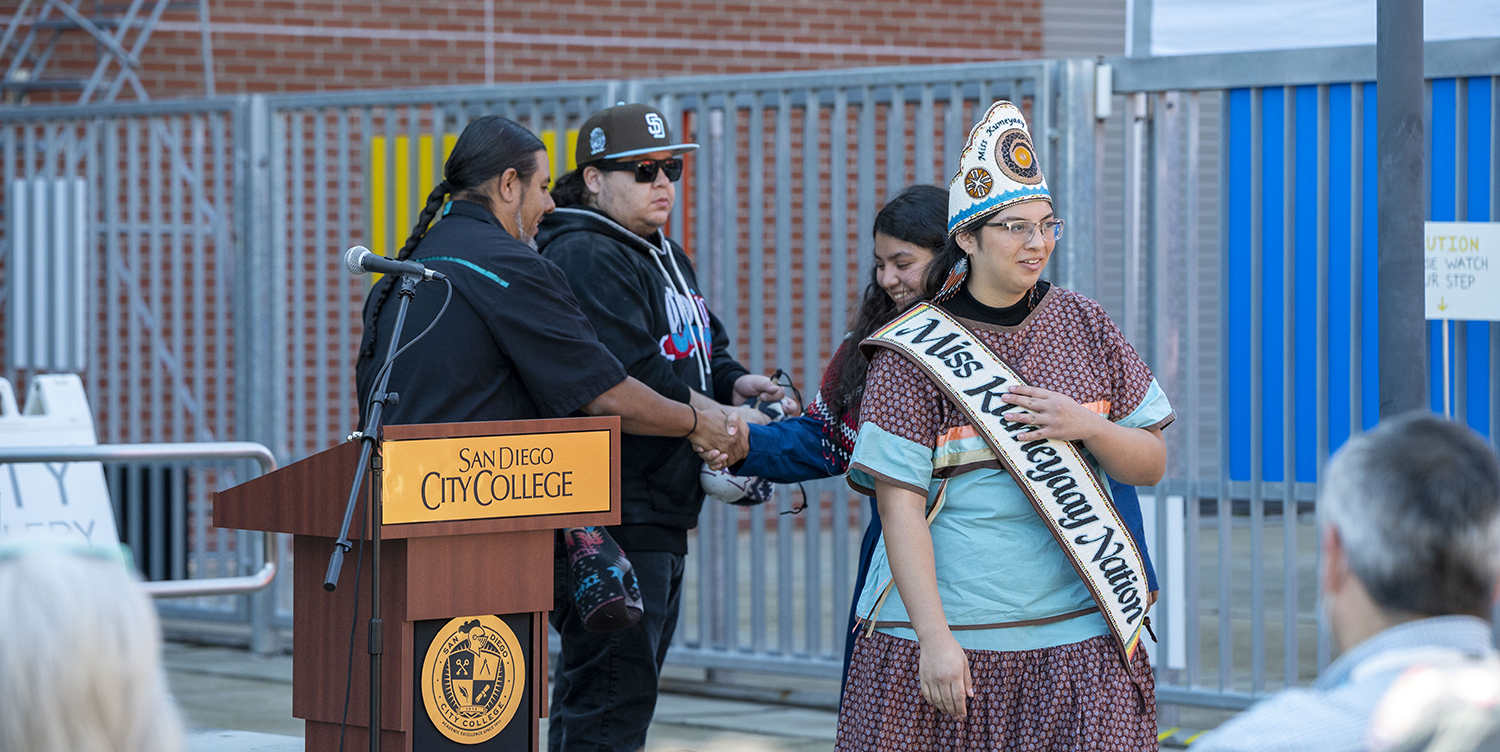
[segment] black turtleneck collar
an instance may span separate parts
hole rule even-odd
[[[1050,283],[1038,280],[1033,293],[1029,293],[1014,305],[1003,307],[993,307],[981,304],[970,292],[968,283],[964,285],[953,296],[943,303],[944,308],[953,315],[997,326],[1014,327],[1022,323],[1041,301],[1050,287]]]

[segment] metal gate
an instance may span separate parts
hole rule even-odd
[[[245,436],[254,411],[236,385],[255,381],[243,349],[252,309],[245,308],[236,222],[242,220],[247,101],[222,98],[200,101],[68,107],[11,107],[0,113],[0,192],[4,197],[4,275],[0,290],[4,373],[17,384],[33,373],[73,371],[83,376],[102,443],[216,442]],[[252,537],[211,528],[210,492],[254,475],[246,464],[219,468],[169,463],[153,466],[106,466],[123,540],[134,548],[148,580],[243,575],[255,567]],[[269,592],[247,597],[224,596],[163,603],[163,616],[256,625],[259,645],[269,647],[267,623],[276,604],[287,612],[291,595],[283,577]],[[27,239],[79,238],[81,263],[64,264],[57,242],[23,242]],[[76,188],[78,200],[65,204],[58,199]],[[39,347],[48,342],[78,343],[76,347]]]

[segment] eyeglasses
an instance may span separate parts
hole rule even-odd
[[[1049,219],[1038,223],[1022,220],[1015,220],[1004,222],[996,222],[984,223],[983,227],[997,227],[1007,229],[1009,237],[1023,244],[1031,240],[1037,228],[1042,228],[1042,239],[1054,242],[1060,238],[1065,221],[1061,219]]]
[[[655,181],[659,170],[665,173],[669,181],[676,182],[682,177],[683,161],[680,157],[655,160],[621,161],[602,160],[593,165],[602,171],[634,171],[636,183],[650,183]]]

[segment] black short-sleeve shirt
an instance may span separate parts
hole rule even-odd
[[[446,275],[454,286],[452,301],[435,328],[395,361],[387,390],[398,393],[399,403],[385,412],[384,423],[396,424],[566,417],[627,378],[622,365],[598,340],[559,267],[510,235],[486,208],[470,201],[452,201],[413,252],[410,258]],[[387,278],[373,287],[364,309],[365,338],[356,368],[358,399],[366,400],[385,355],[398,311],[398,296],[394,287],[377,312],[375,303],[396,280]],[[444,302],[445,286],[440,281],[419,284],[403,330],[402,344],[409,342],[431,323]],[[361,424],[368,406],[361,404]],[[375,331],[373,348],[368,332]]]

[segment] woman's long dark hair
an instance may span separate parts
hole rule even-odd
[[[956,234],[945,238],[943,245],[936,251],[932,260],[924,272],[924,297],[930,299],[938,294],[942,289],[952,269],[966,254],[956,240]],[[969,230],[962,230],[959,232],[969,232]]]
[[[930,250],[935,254],[924,275],[926,286],[917,292],[925,297],[931,288],[932,269],[938,266],[938,258],[947,238],[947,191],[932,185],[915,185],[907,188],[885,205],[875,218],[873,235],[883,235]],[[834,419],[839,420],[856,409],[863,394],[869,362],[857,352],[852,352],[835,365],[837,372],[832,390],[823,396]],[[880,286],[873,271],[856,310],[849,336],[856,345],[893,318],[900,312],[888,293]],[[946,272],[937,279],[939,286]]]
[[[537,168],[536,152],[545,150],[545,146],[539,138],[520,124],[500,116],[488,115],[470,122],[461,134],[444,166],[444,177],[431,192],[409,236],[398,252],[397,259],[406,260],[417,246],[449,196],[482,204],[493,212],[495,208],[481,189],[484,184],[514,168],[523,184],[531,179]],[[395,278],[388,275],[382,282],[362,339],[360,357],[373,357],[376,344],[376,328],[380,311],[395,285]]]

